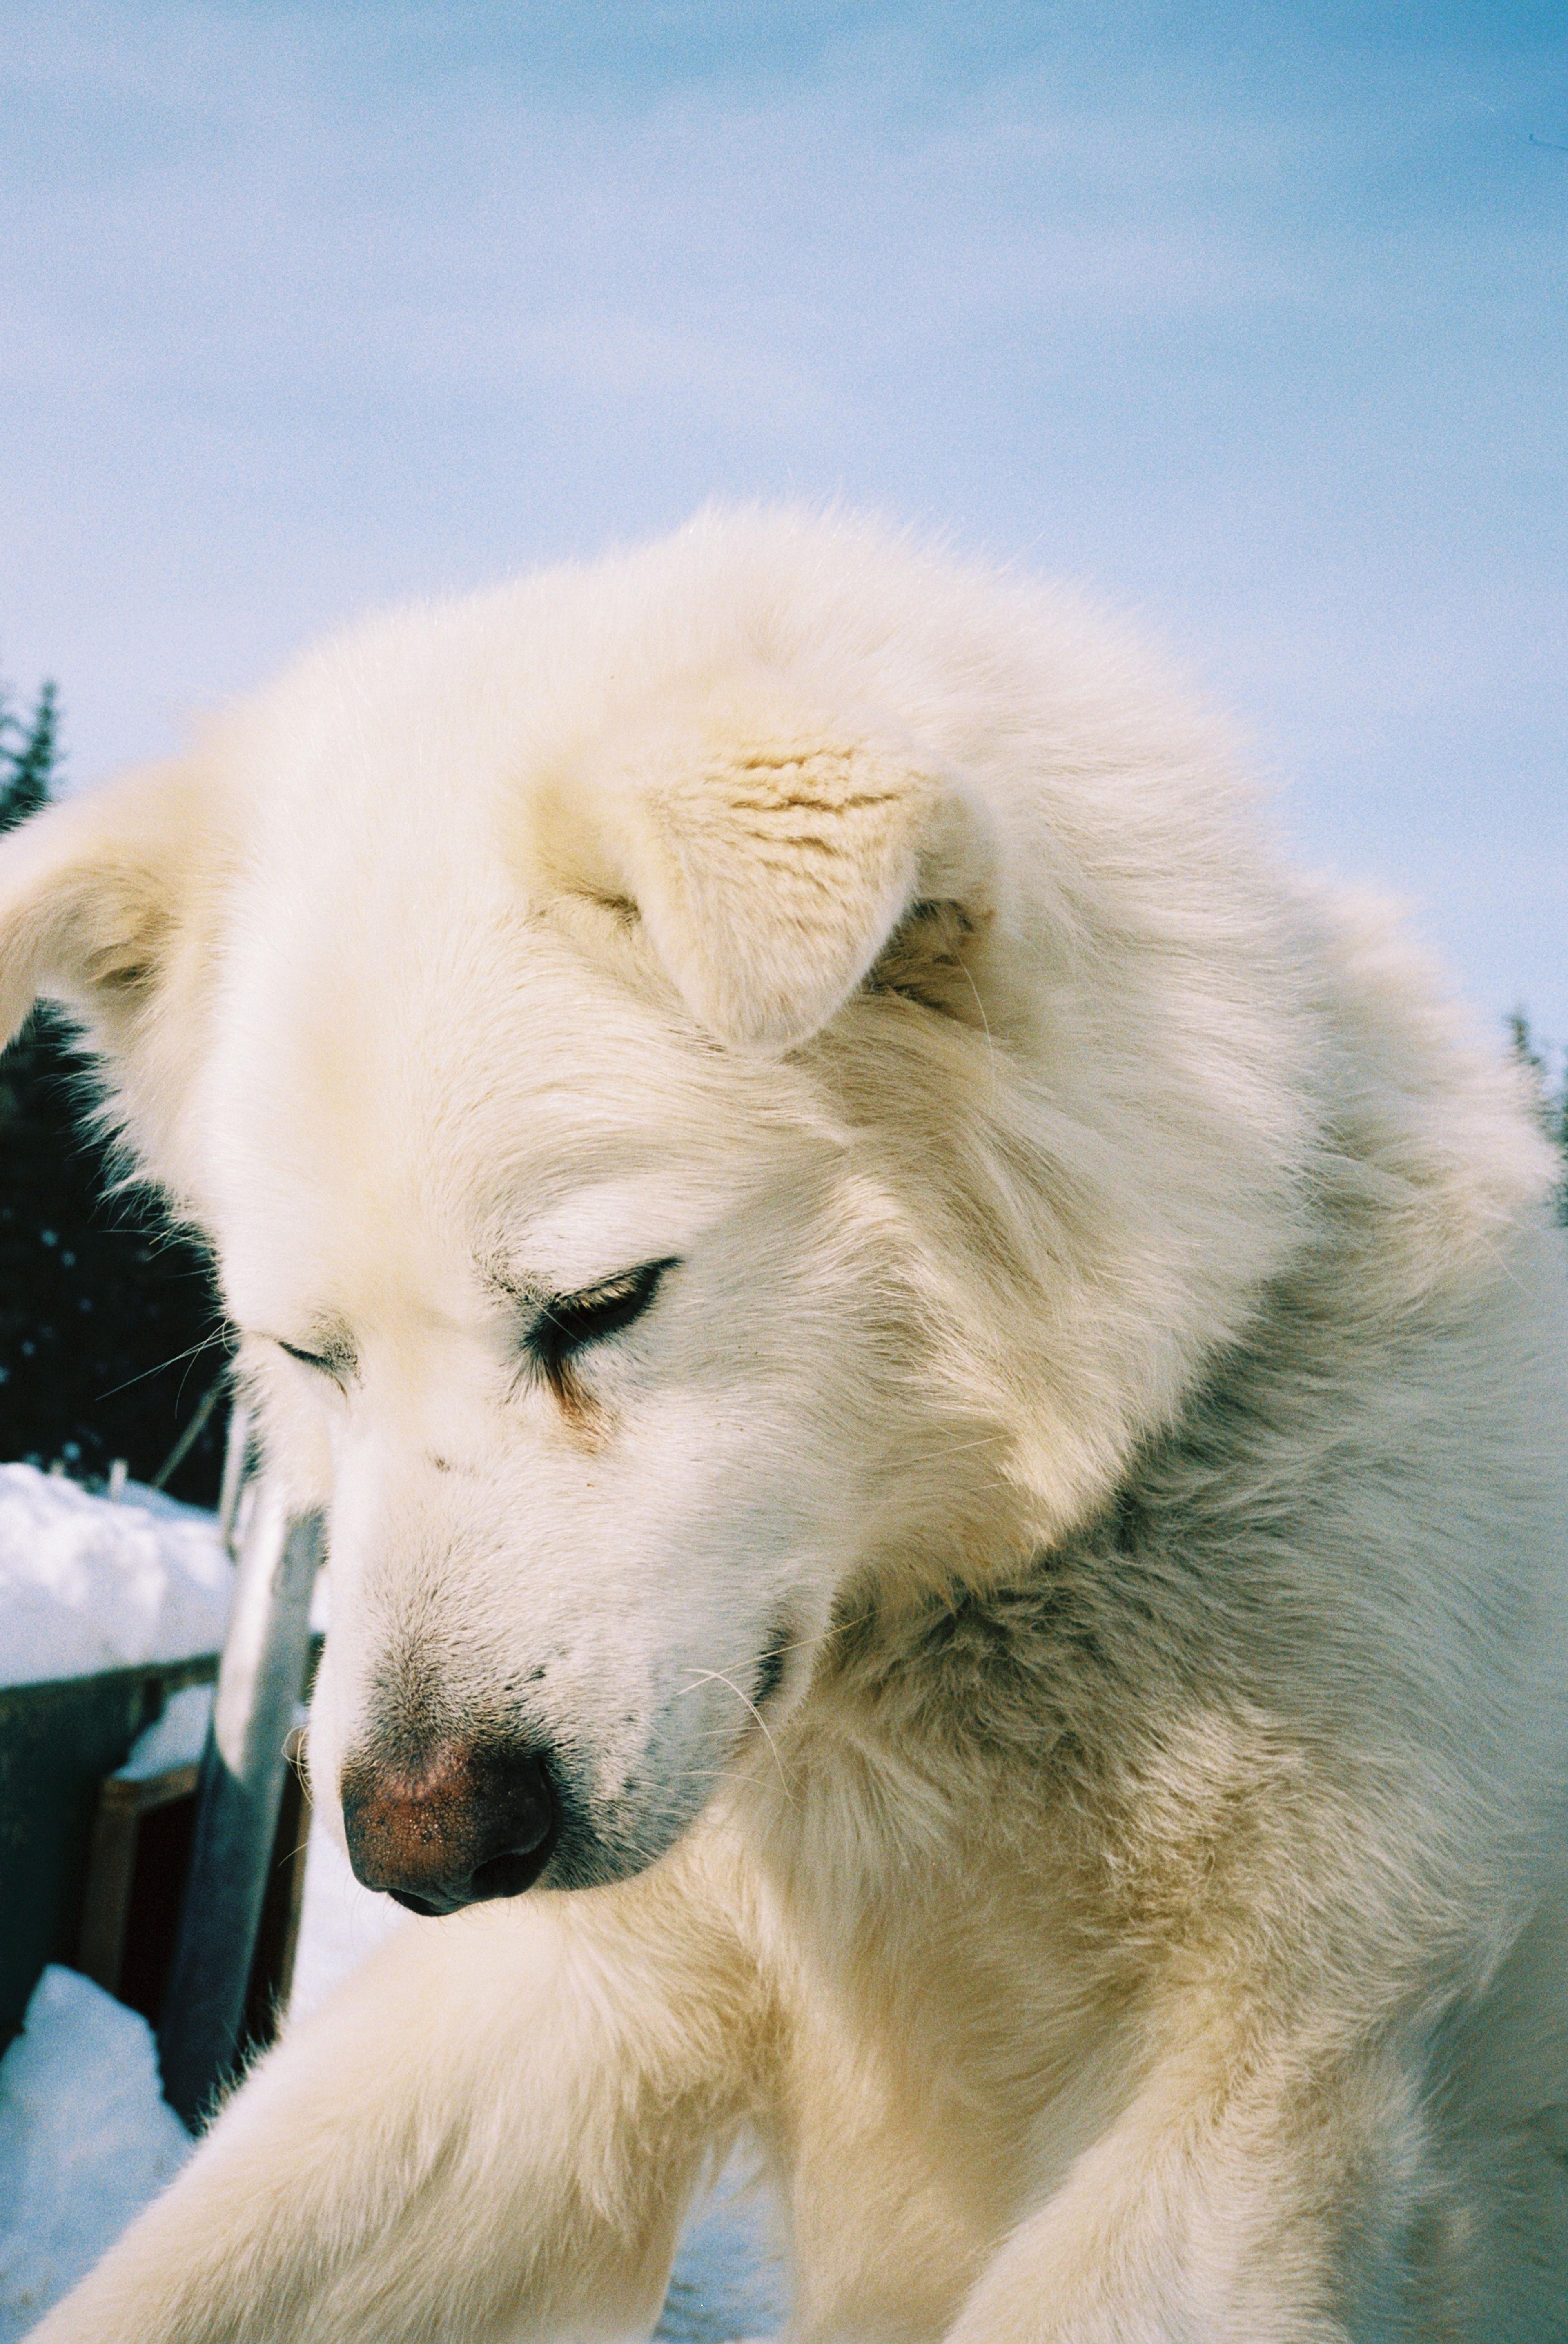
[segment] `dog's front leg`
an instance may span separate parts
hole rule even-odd
[[[733,2120],[747,2060],[748,1980],[729,1940],[663,1869],[622,1889],[540,1896],[408,1925],[312,2018],[289,2032],[231,2100],[180,2177],[37,2332],[37,2344],[445,2344],[629,2337],[656,2320],[682,2213],[704,2157]]]
[[[1118,2120],[1078,2161],[1064,2185],[1018,2228],[976,2283],[948,2337],[948,2344],[1340,2344],[1385,2330],[1382,2317],[1401,2296],[1401,2248],[1421,2196],[1421,2127],[1408,2074],[1384,2044],[1349,2050],[1295,2036],[1260,2042],[1235,2023],[1205,2027],[1195,2019],[1191,2037],[1158,2065]]]

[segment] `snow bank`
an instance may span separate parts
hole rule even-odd
[[[193,2144],[160,2096],[153,2039],[146,2022],[75,1971],[53,1966],[45,1972],[30,2001],[24,2030],[0,2062],[0,2344],[18,2344],[53,2303],[87,2270],[138,2211],[176,2172]]]
[[[117,1504],[24,1463],[0,1465],[0,1685],[61,1679],[122,1666],[181,1659],[221,1647],[234,1571],[218,1535],[215,1518],[133,1486]]]
[[[160,1718],[138,1735],[125,1763],[116,1771],[116,1780],[146,1781],[174,1768],[198,1763],[203,1754],[215,1700],[215,1687],[209,1683],[185,1687],[171,1699]]]

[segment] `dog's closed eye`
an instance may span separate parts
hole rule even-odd
[[[646,1263],[596,1286],[552,1298],[540,1308],[525,1336],[528,1351],[546,1375],[556,1379],[573,1358],[589,1346],[615,1336],[633,1323],[651,1305],[666,1272],[677,1265],[678,1258],[671,1257]]]
[[[302,1348],[279,1338],[268,1338],[289,1358],[328,1378],[344,1390],[354,1372],[356,1362],[352,1349],[347,1346],[319,1352]]]

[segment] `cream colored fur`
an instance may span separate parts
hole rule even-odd
[[[587,1828],[525,1898],[410,1925],[245,2083],[177,2182],[39,2333],[50,2344],[374,2344],[625,2336],[652,2324],[685,2202],[741,2129],[758,2134],[790,2208],[801,2344],[1542,2343],[1568,2336],[1568,1907],[1563,1260],[1543,1208],[1549,1166],[1515,1086],[1376,909],[1329,898],[1278,870],[1218,730],[1146,652],[1058,594],[943,565],[855,522],[741,512],[617,560],[379,621],[317,652],[174,766],[46,814],[0,853],[0,1014],[14,1026],[37,991],[67,1001],[101,1044],[130,1145],[215,1250],[274,1459],[302,1500],[330,1503],[335,1615],[309,1743],[324,1805],[378,1685],[527,1727],[567,1752]],[[571,1408],[518,1362],[523,1302],[679,1256],[649,1314],[585,1359]],[[354,1345],[348,1391],[278,1348]]]

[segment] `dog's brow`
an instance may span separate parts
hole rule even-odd
[[[313,1347],[348,1368],[358,1365],[358,1347],[351,1330],[346,1320],[333,1313],[313,1318],[307,1323]]]
[[[494,1298],[506,1308],[534,1311],[560,1296],[561,1288],[552,1283],[502,1265],[491,1263],[481,1267],[481,1279]]]

